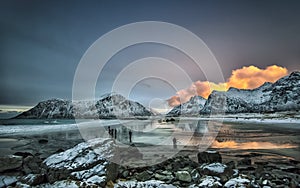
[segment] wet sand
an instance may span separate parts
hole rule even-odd
[[[222,155],[225,161],[236,160],[252,153],[252,157],[254,161],[275,160],[295,160],[300,161],[300,126],[291,124],[277,124],[273,125],[259,124],[250,124],[224,123],[218,132],[217,136],[209,148],[214,150],[218,150]],[[34,155],[39,156],[43,159],[50,155],[70,148],[79,143],[84,141],[82,134],[78,129],[72,129],[68,130],[58,130],[51,132],[40,134],[38,132],[25,136],[20,134],[10,135],[0,135],[0,155],[9,155],[18,152],[28,152]],[[133,143],[143,151],[144,159],[146,163],[152,160],[157,160],[157,158],[166,157],[170,156],[174,154],[179,155],[189,155],[196,160],[196,155],[199,151],[199,147],[193,145],[200,140],[199,135],[193,134],[190,140],[188,146],[183,147],[179,144],[186,142],[178,138],[178,149],[174,150],[171,141],[165,142],[169,144],[158,144],[154,140],[163,139],[171,134],[174,127],[178,129],[182,125],[176,125],[176,123],[160,124],[155,123],[148,127],[149,121],[144,124],[143,130],[147,129],[147,132],[133,128]],[[121,147],[128,147],[129,145],[127,130],[117,125],[110,127],[118,130],[118,135],[117,142],[123,143]],[[107,127],[100,129],[105,132]],[[90,132],[96,132],[92,128]],[[156,147],[150,148],[151,145]],[[137,122],[136,126],[141,122]],[[100,134],[95,134],[99,136]]]

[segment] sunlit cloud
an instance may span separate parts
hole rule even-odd
[[[273,65],[265,68],[266,69],[261,69],[257,67],[253,66],[242,67],[241,69],[233,70],[231,75],[229,79],[228,79],[226,83],[215,83],[208,81],[198,81],[194,82],[191,86],[185,89],[180,90],[173,96],[167,100],[169,106],[173,107],[185,102],[189,101],[191,97],[198,95],[206,98],[210,95],[213,90],[220,91],[227,91],[230,87],[234,87],[240,89],[252,89],[256,88],[260,86],[266,82],[274,82],[280,78],[287,75],[288,71],[286,68],[275,65]]]
[[[231,76],[228,80],[226,84],[227,84],[227,88],[232,87],[238,88],[241,89],[252,89],[256,88],[260,86],[266,82],[274,82],[280,78],[287,75],[288,74],[288,70],[286,68],[275,65],[271,66],[269,66],[265,69],[260,69],[254,66],[243,67],[243,68],[232,71],[232,75]]]

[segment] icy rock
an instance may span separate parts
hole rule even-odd
[[[21,167],[23,162],[23,157],[14,155],[10,155],[6,156],[1,156],[0,159],[0,172],[4,172],[6,170],[11,170],[16,169]]]
[[[22,177],[20,181],[23,183],[31,186],[38,185],[44,182],[45,181],[45,177],[44,174],[29,174],[27,175],[23,177]]]
[[[95,175],[91,177],[86,180],[87,183],[89,184],[93,184],[98,185],[102,187],[104,187],[106,182],[106,178],[105,176],[101,176],[101,177],[97,175]]]
[[[221,182],[225,182],[226,181],[232,177],[234,173],[234,171],[226,165],[225,164],[217,163],[213,163],[209,164],[205,164],[201,165],[200,169],[200,173],[203,175],[213,176],[217,176],[221,178]]]
[[[0,187],[5,187],[10,185],[16,182],[17,182],[17,178],[14,176],[0,176]]]
[[[165,182],[156,180],[149,180],[147,181],[142,182],[132,181],[118,181],[115,185],[114,183],[114,188],[131,188],[136,187],[145,188],[153,188],[151,187],[160,188],[177,188],[174,185],[170,184],[166,184]]]
[[[198,160],[198,161],[200,164],[205,163],[209,163],[220,162],[220,163],[222,162],[222,158],[219,152],[215,151],[203,151],[205,152],[200,152],[197,154]]]
[[[191,182],[192,180],[191,176],[188,171],[177,171],[176,174],[176,178],[181,181],[184,182]]]
[[[250,182],[250,180],[245,178],[239,177],[235,178],[233,178],[227,181],[224,185],[224,187],[229,188],[235,187],[238,188],[243,188],[249,186]]]
[[[76,180],[86,180],[91,177],[95,175],[102,175],[106,177],[106,181],[115,180],[118,170],[117,171],[118,166],[114,163],[110,161],[114,159],[116,151],[114,143],[112,139],[106,138],[98,138],[81,143],[72,148],[60,153],[52,155],[45,160],[43,162],[47,171],[47,178],[50,183],[60,180],[67,179],[68,177],[72,178]]]
[[[200,179],[201,183],[197,186],[199,187],[203,188],[201,187],[215,188],[222,187],[222,184],[218,181],[220,181],[220,178],[217,177],[207,176],[205,177],[204,177]]]

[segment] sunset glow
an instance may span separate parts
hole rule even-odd
[[[277,144],[269,142],[247,142],[241,143],[233,141],[229,141],[223,142],[214,141],[212,145],[213,148],[222,148],[239,149],[272,149],[289,148],[294,148],[298,147],[290,144]]]
[[[188,101],[192,97],[198,95],[203,97],[207,99],[213,90],[220,91],[227,91],[231,87],[242,89],[252,89],[256,88],[260,86],[266,82],[274,82],[280,78],[287,75],[289,71],[285,67],[281,67],[276,65],[269,66],[264,69],[261,69],[252,65],[250,66],[245,66],[240,69],[233,70],[231,75],[229,79],[228,79],[226,83],[215,83],[207,81],[197,81],[193,83],[190,87],[186,89],[180,90],[176,93],[176,95],[167,100],[170,106],[176,106],[180,104]]]

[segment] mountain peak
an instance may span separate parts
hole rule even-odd
[[[120,94],[114,93],[109,94],[103,95],[101,99],[97,100],[79,101],[72,101],[61,99],[53,98],[45,101],[39,102],[36,106],[29,110],[17,116],[16,118],[22,118],[29,119],[27,118],[38,119],[62,119],[85,118],[90,118],[94,119],[99,118],[128,118],[136,116],[150,116],[154,114],[142,105],[140,103],[128,100]]]

